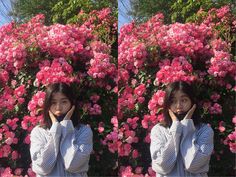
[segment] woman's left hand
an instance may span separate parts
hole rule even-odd
[[[196,104],[194,104],[190,110],[189,110],[184,118],[185,119],[191,119],[194,112],[196,108]]]
[[[70,120],[72,115],[73,115],[73,113],[75,108],[74,104],[72,107],[67,113],[64,119],[65,120]]]
[[[49,111],[49,116],[52,122],[53,123],[58,122],[56,118],[50,110]]]

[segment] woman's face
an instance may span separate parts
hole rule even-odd
[[[61,115],[65,114],[70,110],[72,105],[70,101],[63,93],[59,92],[56,92],[52,94],[52,98],[51,102],[50,111],[57,117],[61,116]]]
[[[191,108],[192,104],[192,103],[189,97],[185,93],[180,90],[177,91],[173,93],[173,97],[171,99],[171,103],[170,107],[171,111],[172,111],[176,114],[183,114],[185,113]]]

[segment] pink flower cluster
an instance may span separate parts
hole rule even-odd
[[[111,59],[109,54],[100,53],[96,52],[94,52],[94,58],[90,60],[90,68],[88,70],[88,74],[93,78],[103,79],[107,76],[113,78],[117,77],[116,76],[116,68],[115,64],[111,63]]]
[[[192,66],[187,60],[185,57],[181,56],[182,57],[177,57],[172,60],[172,62],[169,62],[171,61],[167,59],[160,63],[160,69],[156,74],[155,84],[157,85],[157,86],[161,84],[161,83],[166,84],[176,81],[181,80],[188,82],[191,82],[195,80],[196,78],[196,77],[192,75],[193,70]]]
[[[17,101],[13,94],[13,90],[10,87],[6,86],[5,85],[2,95],[0,95],[0,109],[13,110],[15,106],[17,103]]]
[[[16,88],[15,89],[13,93],[19,104],[25,103],[23,102],[26,100],[22,97],[26,94],[25,85],[22,85]]]
[[[33,116],[24,116],[23,118],[23,122],[22,120],[21,125],[22,129],[27,130],[25,131],[31,132],[32,129],[37,125],[41,118],[41,122],[42,120],[42,116],[37,116],[39,117]]]
[[[217,102],[220,98],[221,97],[218,93],[214,92],[211,96],[211,99],[215,102]]]
[[[224,144],[229,146],[230,151],[234,153],[236,153],[236,128],[233,129],[235,130],[229,134],[224,141]],[[232,119],[232,121],[234,125],[234,128],[236,125],[236,114]]]
[[[225,131],[226,129],[224,125],[225,124],[224,121],[220,121],[219,124],[218,129],[221,133]]]
[[[24,44],[19,41],[15,38],[11,36],[5,36],[3,40],[1,41],[0,46],[0,63],[1,67],[5,69],[14,73],[15,74],[17,74],[19,70],[23,67],[26,59],[26,50]]]
[[[214,103],[213,106],[212,105],[209,109],[210,114],[221,114],[222,112],[222,106],[219,104],[218,103]]]
[[[163,120],[163,115],[161,114],[157,115],[159,116],[153,115],[144,115],[142,122],[142,127],[145,129],[149,129],[150,131],[152,127],[162,120]]]
[[[101,106],[97,104],[95,104],[89,108],[89,114],[92,115],[101,115],[102,113]]]
[[[162,26],[162,28],[158,34],[156,35],[156,39],[158,44],[164,52],[165,51],[170,52],[172,55],[177,56],[190,56],[194,58],[197,58],[199,54],[204,53],[207,48],[207,46],[205,43],[206,39],[211,36],[211,28],[205,25],[202,25],[198,26],[194,24],[189,23],[183,24],[177,23],[175,23],[168,26]]]
[[[140,85],[133,89],[130,87],[126,86],[122,94],[118,99],[118,113],[122,118],[122,112],[123,108],[124,110],[128,108],[129,109],[131,110],[135,108],[135,104],[140,103],[140,104],[144,102],[145,100],[144,95],[146,91],[146,87],[145,84],[140,84]]]
[[[140,119],[136,117],[132,118],[134,119],[129,118],[129,124],[128,122],[123,124],[121,128],[120,127],[119,132],[118,139],[121,141],[118,141],[118,155],[122,157],[123,156],[130,156],[128,155],[132,152],[132,148],[131,144],[133,143],[137,143],[139,140],[137,136],[136,137],[136,132],[134,130],[130,130],[137,127],[136,122]],[[135,157],[137,158],[138,155],[136,154]],[[137,151],[135,152],[137,153]]]
[[[101,29],[107,31],[110,35],[109,37],[116,35],[117,29],[117,19],[112,16],[112,12],[110,8],[105,8],[99,11],[97,11],[95,10],[90,13],[87,20],[84,23],[84,24],[87,28],[91,29],[95,32],[96,32],[97,37],[99,37],[99,32]],[[84,12],[82,11],[78,14],[82,16],[84,15]],[[106,42],[108,43],[112,42],[113,39],[111,39],[111,41]]]
[[[14,171],[9,167],[5,168],[4,170],[4,168],[0,168],[0,176],[3,177],[35,177],[36,175],[32,170],[31,168],[28,168],[27,173],[27,175],[23,176],[22,174],[21,176],[23,169],[24,168],[16,168]]]
[[[121,68],[119,68],[118,73],[118,82],[122,83],[122,81],[124,85],[127,85],[129,78],[130,77],[129,74],[128,70]]]
[[[113,131],[112,131],[108,134],[107,134],[105,138],[102,142],[103,145],[107,145],[110,152],[115,153],[117,150],[118,152],[118,141],[119,143],[118,134],[118,120],[116,116],[114,116],[111,118],[111,122],[113,126]]]
[[[205,101],[203,104],[203,109],[206,111],[204,112],[209,112],[211,114],[221,114],[222,112],[222,106],[218,103],[215,102],[215,99],[214,102],[215,103],[213,103],[209,101]]]
[[[236,66],[236,62],[230,60],[230,54],[228,52],[218,51],[214,51],[214,55],[215,54],[213,58],[211,58],[210,62],[210,66],[208,70],[209,74],[213,75],[215,77],[219,77],[223,78],[228,74],[232,76],[233,77],[235,76]]]
[[[148,169],[148,174],[147,172],[144,176],[143,173],[143,168],[139,166],[137,166],[134,170],[134,172],[131,166],[121,166],[119,172],[120,175],[118,176],[125,177],[155,177],[156,175],[156,174],[151,168],[150,166]]]
[[[14,131],[18,126],[17,123],[19,120],[19,118],[13,118],[11,119],[7,119],[7,121],[6,122],[9,127],[10,128]]]
[[[0,96],[0,109],[2,109],[6,108],[8,110],[13,110],[16,105],[24,103],[25,99],[22,97],[26,95],[25,85],[21,85],[14,90],[11,88],[7,86],[5,86],[3,90],[3,94],[1,95]]]
[[[44,27],[44,29],[43,33],[37,35],[37,38],[39,46],[44,52],[49,52],[52,56],[56,57],[60,57],[73,56],[74,54],[82,52],[85,48],[83,46],[85,42],[87,37],[86,35],[91,35],[91,30],[84,27],[78,28],[77,26],[73,25],[66,25],[57,24],[46,27]]]
[[[90,115],[101,115],[102,113],[101,106],[95,103],[96,104],[86,103],[83,105],[83,110],[84,112],[89,114]]]
[[[208,14],[206,18],[204,19],[203,23],[207,25],[215,28],[223,25],[221,24],[224,24],[226,28],[227,27],[230,25],[232,25],[228,22],[231,21],[231,23],[233,23],[235,18],[231,13],[230,10],[230,6],[228,5],[226,5],[218,9],[214,8],[213,8],[207,12]]]
[[[127,36],[121,44],[119,45],[118,50],[119,54],[118,59],[118,65],[125,69],[130,70],[134,72],[138,72],[135,70],[142,68],[147,56],[147,52],[146,49],[145,44],[141,42],[134,36]]]
[[[107,45],[107,44],[100,41],[95,41],[91,42],[90,46],[92,50],[92,51],[100,53],[98,52],[102,53],[100,52],[108,54],[112,51],[111,50],[110,46]]]
[[[162,90],[159,90],[155,93],[154,93],[151,99],[148,104],[148,109],[150,110],[150,114],[153,115],[157,114],[160,111],[157,111],[161,109],[159,108],[162,108],[164,100],[165,94],[166,93]]]
[[[16,128],[18,128],[18,124],[16,123],[20,120],[17,118],[13,118],[11,119],[7,119],[6,124],[2,124],[0,127],[0,158],[8,158],[12,161],[17,159],[20,157],[18,151],[13,148],[18,142],[18,140],[17,136],[15,132]]]
[[[3,84],[7,83],[7,82],[9,79],[9,75],[8,71],[4,70],[1,70],[0,73],[0,83]]]
[[[128,36],[133,35],[137,37],[141,40],[145,40],[148,44],[156,44],[155,35],[156,34],[162,30],[161,27],[163,26],[164,18],[163,14],[162,13],[158,13],[150,19],[145,23],[137,25],[134,21],[128,24],[125,24],[120,30],[119,38],[118,40],[120,45],[125,39],[126,41],[127,37]]]
[[[54,59],[51,64],[47,60],[42,63],[40,67],[40,71],[37,73],[36,78],[36,86],[39,86],[40,84],[47,85],[51,83],[60,82],[70,83],[74,81],[76,79],[72,76],[73,70],[73,69],[71,65],[67,63],[67,61],[63,58],[56,58],[58,59]]]
[[[224,142],[224,144],[228,145],[231,152],[236,153],[236,130],[235,128],[234,132],[233,132],[227,136],[227,137]]]
[[[128,118],[127,121],[128,125],[133,129],[136,129],[138,125],[137,121],[139,120],[139,117],[136,117],[132,118]]]
[[[30,110],[30,115],[33,116],[35,116],[39,114],[39,112],[43,107],[45,96],[46,93],[42,91],[38,91],[32,98],[30,102],[29,100],[28,107],[29,112]]]
[[[127,108],[131,110],[134,109],[135,105],[135,100],[133,96],[133,89],[129,87],[126,86],[126,87],[123,92],[118,99],[118,113],[121,113],[122,115],[122,111],[123,107],[125,109]]]

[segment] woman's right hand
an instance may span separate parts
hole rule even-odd
[[[196,108],[196,104],[194,104],[190,110],[189,110],[184,118],[185,119],[191,119],[194,112]]]
[[[169,110],[169,114],[173,122],[174,121],[178,121],[178,119],[173,112],[173,110],[172,112],[169,108],[168,112]]]
[[[58,122],[56,118],[50,110],[49,112],[49,116],[52,122],[53,123]]]

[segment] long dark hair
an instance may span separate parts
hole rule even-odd
[[[75,106],[75,109],[71,118],[72,122],[75,128],[78,125],[79,121],[79,116],[77,111],[78,111],[77,105],[77,101],[74,94],[72,87],[68,85],[65,83],[54,83],[47,86],[45,98],[44,102],[43,117],[44,121],[44,125],[45,127],[50,129],[51,125],[52,127],[52,122],[50,117],[49,116],[49,110],[51,106],[52,102],[52,95],[57,92],[59,92],[63,94],[68,98],[71,103],[71,104]]]
[[[171,118],[168,111],[170,109],[171,101],[175,92],[180,90],[181,91],[187,95],[190,99],[193,106],[195,103],[197,107],[196,108],[193,114],[192,118],[195,126],[196,126],[200,124],[200,118],[196,96],[193,94],[195,93],[193,89],[192,85],[191,85],[184,81],[177,81],[169,84],[165,90],[165,96],[163,106],[163,110],[164,120],[160,124],[166,127],[170,127],[172,123],[172,119]]]

